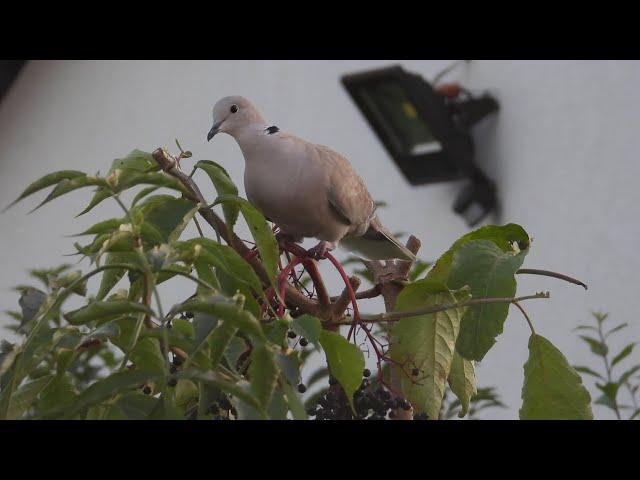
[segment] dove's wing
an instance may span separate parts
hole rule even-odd
[[[322,145],[317,145],[318,154],[327,166],[328,172],[327,200],[332,211],[340,218],[342,222],[350,226],[349,234],[356,235],[361,235],[365,233],[374,214],[376,206],[368,191],[364,182],[346,159],[336,152]]]
[[[344,157],[325,146],[316,145],[321,157],[330,170],[327,191],[327,199],[333,212],[346,224],[350,226],[349,232],[342,241],[345,246],[358,252],[373,260],[398,259],[415,261],[415,256],[384,227],[375,214],[376,206],[362,179]]]

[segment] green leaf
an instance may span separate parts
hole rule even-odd
[[[246,341],[240,337],[234,336],[225,343],[223,349],[225,358],[230,368],[236,373],[238,368],[238,363],[241,357],[247,352],[248,348]],[[212,352],[212,359],[218,350],[219,352],[221,347],[215,346],[215,342],[212,340],[211,344]],[[213,366],[217,368],[219,361]],[[232,331],[235,334],[236,329]]]
[[[207,313],[221,319],[227,320],[233,323],[239,329],[262,340],[266,339],[264,332],[259,322],[250,312],[243,310],[241,306],[225,297],[218,295],[210,295],[208,296],[201,296],[185,302],[179,306],[179,311],[186,312],[196,312]]]
[[[322,330],[319,336],[320,343],[325,352],[328,366],[332,375],[342,386],[353,409],[353,395],[360,385],[362,380],[362,375],[365,365],[365,361],[363,353],[359,348],[348,341],[342,335],[326,330]]]
[[[222,245],[210,239],[202,238],[197,238],[181,242],[176,242],[173,246],[175,250],[179,255],[180,260],[187,262],[202,262],[212,265],[217,269],[223,271],[232,277],[252,288],[256,292],[262,292],[262,285],[259,279],[249,264],[234,250],[228,246]]]
[[[232,383],[227,379],[216,372],[210,371],[205,372],[191,368],[183,371],[176,375],[177,379],[184,378],[196,381],[200,381],[208,385],[215,387],[240,399],[251,406],[258,409],[262,408],[260,403],[252,392],[249,385],[236,384]]]
[[[177,381],[175,389],[175,401],[177,406],[181,407],[185,407],[197,400],[199,393],[197,385],[193,381],[186,379],[181,379]]]
[[[550,341],[539,335],[535,334],[530,336],[529,345],[529,357],[524,366],[525,377],[522,392],[523,403],[520,412],[520,419],[594,419],[590,404],[592,399],[583,384],[580,375],[571,367],[562,353]]]
[[[308,314],[305,314],[292,320],[291,328],[295,333],[312,343],[317,347],[321,346],[320,345],[319,341],[322,328],[320,320]]]
[[[114,231],[119,229],[120,225],[124,223],[125,219],[121,218],[118,219],[114,218],[103,221],[97,223],[80,233],[73,236],[96,235],[110,233]]]
[[[468,412],[471,399],[477,392],[477,384],[475,372],[474,362],[469,360],[465,359],[455,351],[448,379],[449,385],[452,391],[460,401],[461,406],[461,410],[458,416],[463,418]]]
[[[468,242],[474,240],[485,240],[493,242],[498,248],[504,252],[514,252],[513,244],[516,243],[519,249],[523,251],[529,248],[530,241],[527,232],[520,226],[516,224],[508,224],[503,226],[490,225],[482,227],[459,238],[437,261],[428,273],[426,278],[439,281],[448,285],[447,280],[448,279],[455,252],[462,246]]]
[[[157,405],[159,399],[137,392],[131,392],[123,395],[116,401],[115,405],[124,415],[126,419],[133,420],[143,420],[147,418]]]
[[[262,407],[266,408],[269,404],[276,386],[279,373],[279,368],[274,357],[274,352],[265,344],[263,343],[254,347],[251,356],[251,362],[248,373],[250,378],[252,391]]]
[[[159,378],[156,373],[137,370],[127,370],[118,372],[96,382],[83,391],[68,408],[56,408],[52,415],[68,418],[72,418],[82,410],[102,402],[111,398],[120,393],[133,389],[146,382]]]
[[[79,213],[75,216],[78,217],[88,212],[91,210],[97,205],[106,199],[112,196],[112,193],[110,189],[105,187],[101,187],[96,190],[89,204]]]
[[[515,273],[521,266],[527,251],[516,254],[509,252],[504,252],[493,242],[485,240],[471,240],[459,247],[454,254],[449,279],[447,285],[453,289],[459,289],[466,285],[470,286],[472,298],[499,297],[514,297],[516,290]],[[463,317],[455,349],[465,358],[478,361],[482,360],[503,330],[503,326],[508,314],[509,304],[492,303],[469,307]]]
[[[5,211],[9,208],[28,196],[41,190],[65,180],[70,180],[82,177],[86,177],[86,173],[73,170],[64,170],[48,174],[42,177],[31,184],[22,192],[18,198],[4,209]]]
[[[390,334],[391,347],[389,352],[391,359],[404,369],[399,375],[401,384],[401,390],[413,405],[415,411],[427,413],[430,419],[438,419],[447,381],[453,362],[456,340],[465,308],[457,308],[430,314],[405,318],[393,325]],[[430,306],[463,302],[469,298],[468,290],[452,292],[440,283],[425,279],[412,283],[405,287],[398,297],[395,311],[405,311]],[[416,368],[421,372],[414,378],[411,371]]]
[[[598,355],[604,357],[608,354],[608,349],[607,345],[594,338],[586,336],[580,336],[580,338],[589,344],[590,348],[593,353]]]
[[[624,324],[621,324],[612,329],[605,334],[605,338],[607,338],[612,334],[622,329],[627,327],[629,325],[626,323],[622,323]]]
[[[131,207],[133,207],[138,204],[138,202],[144,198],[145,197],[157,190],[161,186],[153,185],[152,186],[144,188],[137,193],[131,203]]]
[[[573,329],[573,331],[588,330],[598,332],[598,330],[596,327],[584,325],[582,325]]]
[[[283,354],[277,354],[276,358],[279,366],[287,382],[291,385],[298,385],[300,382],[300,369],[301,365],[298,353],[299,352],[293,351],[287,355]]]
[[[417,260],[414,264],[411,271],[408,279],[412,282],[418,279],[432,264],[430,263],[419,260]]]
[[[579,372],[594,376],[601,379],[605,379],[602,375],[588,367],[584,366],[573,366],[574,369]]]
[[[24,413],[28,410],[35,401],[44,388],[45,389],[54,378],[54,375],[46,375],[39,378],[23,384],[11,397],[7,415],[7,419],[18,419],[22,417]]]
[[[123,158],[119,158],[114,160],[108,173],[111,174],[117,169],[126,170],[130,170],[138,172],[158,171],[160,168],[153,158],[151,153],[135,149]]]
[[[55,409],[63,410],[69,408],[77,398],[76,390],[73,384],[73,380],[69,372],[62,375],[58,376],[48,384],[41,394],[37,404],[38,412],[42,412],[46,415],[49,412]]]
[[[152,313],[149,308],[142,304],[125,300],[120,300],[116,301],[97,301],[79,309],[67,313],[63,316],[68,322],[75,325],[82,324],[92,321],[130,313]]]
[[[220,282],[222,292],[227,296],[232,297],[239,293],[245,297],[244,309],[250,312],[257,318],[261,318],[262,314],[261,306],[260,306],[255,298],[256,292],[245,283],[239,281],[237,277],[228,274],[223,270],[221,269],[216,271]],[[264,291],[259,293],[264,296]]]
[[[205,171],[213,183],[218,195],[228,194],[238,196],[238,190],[225,169],[215,162],[207,160],[201,160],[195,164],[195,168],[200,168]],[[226,223],[231,229],[235,226],[239,212],[239,207],[232,203],[225,203],[222,207]]]
[[[305,409],[303,404],[300,399],[299,395],[289,383],[283,382],[282,388],[290,410],[292,414],[294,420],[308,420],[308,416]]]
[[[97,300],[103,300],[126,273],[126,269],[108,269],[103,272],[100,285],[96,297]],[[139,263],[137,254],[132,252],[111,252],[107,254],[105,265],[120,264],[128,264],[135,265]]]
[[[611,363],[611,367],[615,366],[617,364],[623,360],[632,353],[633,349],[635,345],[635,342],[633,342],[624,347],[623,350],[618,353],[613,359]]]
[[[205,262],[201,260],[195,260],[194,265],[198,278],[206,282],[217,290],[219,291],[221,288],[218,278],[212,270],[211,266]],[[198,294],[206,293],[210,293],[203,285],[198,285],[197,290]]]
[[[116,338],[120,336],[120,329],[117,323],[112,321],[101,325],[97,328],[87,334],[81,339],[79,343],[83,343],[88,342],[94,340],[98,340],[104,342],[108,340]]]
[[[225,355],[233,340],[236,339],[240,342],[244,343],[244,341],[236,338],[235,336],[238,330],[232,321],[223,321],[213,332],[210,339],[211,359],[211,368],[216,369]],[[232,360],[231,364],[234,371],[236,362]]]
[[[626,371],[622,374],[618,381],[618,385],[623,385],[633,374],[639,370],[640,370],[640,365],[639,365],[632,367]]]
[[[192,201],[182,198],[176,198],[170,195],[156,195],[146,199],[143,203],[136,207],[140,209],[145,219],[145,222],[153,226],[161,235],[164,243],[173,241],[177,239],[193,216],[196,210]]]
[[[271,228],[262,214],[251,204],[246,200],[234,195],[225,194],[219,195],[214,204],[226,204],[230,203],[239,206],[258,248],[264,266],[269,276],[272,286],[275,286],[275,280],[278,270],[278,261],[280,256],[279,247]]]
[[[81,177],[77,177],[72,179],[62,179],[43,201],[30,211],[30,213],[38,209],[47,203],[61,196],[78,189],[90,186],[100,185],[104,184],[104,180],[94,177],[85,176]]]
[[[166,361],[162,353],[159,340],[152,338],[144,338],[139,340],[134,348],[131,352],[129,358],[136,367],[136,369],[160,375],[165,372]]]

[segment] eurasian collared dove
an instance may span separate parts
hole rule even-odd
[[[268,124],[255,106],[242,96],[229,96],[218,101],[213,110],[213,126],[206,137],[208,141],[219,132],[227,133],[236,140],[245,158],[244,184],[248,200],[254,205],[270,220],[280,227],[281,233],[299,242],[303,237],[312,237],[320,240],[319,244],[311,250],[319,259],[341,242],[349,250],[356,251],[370,260],[402,259],[413,261],[416,257],[385,229],[375,214],[376,207],[362,179],[343,156],[322,145],[317,145],[281,131],[275,126]]]

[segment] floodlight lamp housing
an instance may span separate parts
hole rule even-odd
[[[471,128],[483,119],[499,109],[497,101],[488,94],[474,96],[463,88],[459,95],[447,95],[435,88],[421,76],[405,71],[400,65],[342,76],[341,80],[348,93],[404,176],[410,184],[417,185],[454,180],[469,179],[473,187],[468,187],[456,202],[454,211],[465,215],[463,206],[475,206],[476,214],[466,215],[468,224],[477,223],[495,207],[495,186],[474,163],[474,146]]]

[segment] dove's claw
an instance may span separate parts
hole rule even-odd
[[[325,258],[327,253],[334,249],[336,247],[333,243],[325,241],[321,241],[314,247],[308,250],[308,254],[314,259],[319,260]]]

